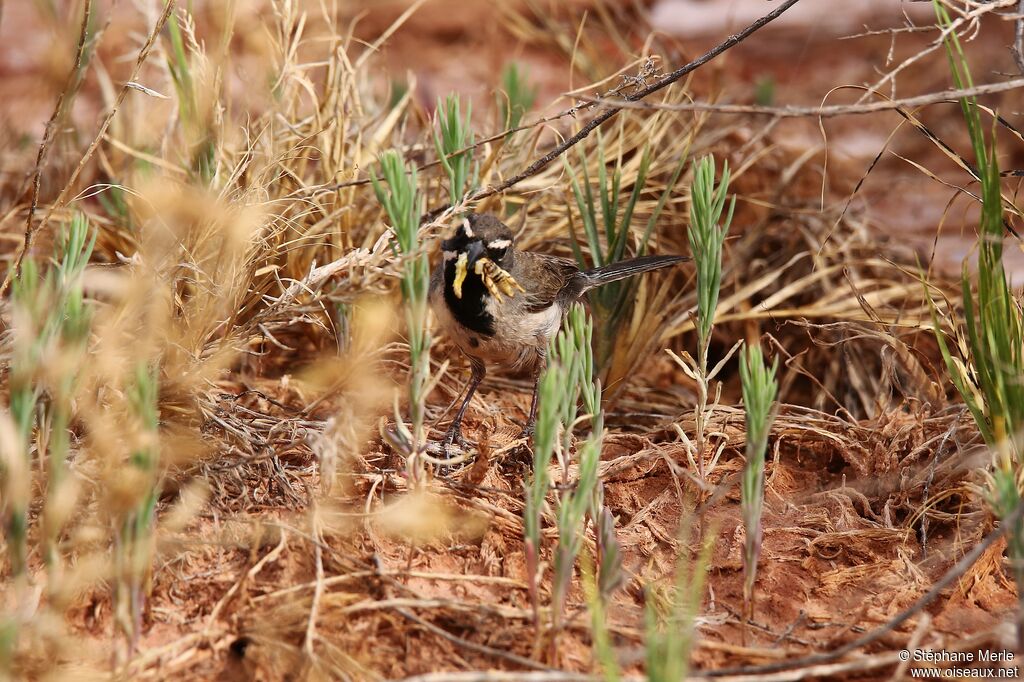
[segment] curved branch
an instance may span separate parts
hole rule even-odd
[[[727,39],[696,59],[664,76],[653,83],[625,97],[625,102],[636,102],[670,85],[735,46],[794,6],[800,0],[787,0],[773,11],[757,20],[738,33],[731,35]],[[504,191],[539,172],[573,146],[584,139],[597,128],[622,110],[622,106],[610,105],[589,122],[577,133],[563,142],[518,174],[498,185],[479,190],[468,198],[474,202]],[[437,211],[443,211],[445,207]]]

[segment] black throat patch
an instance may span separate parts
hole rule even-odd
[[[446,303],[454,318],[465,327],[479,334],[489,337],[493,336],[495,332],[495,320],[486,309],[486,301],[489,294],[479,276],[472,272],[468,273],[462,285],[462,298],[455,296],[453,288],[456,272],[456,260],[452,259],[445,265],[444,278],[444,295]]]

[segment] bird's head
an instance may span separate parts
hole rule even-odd
[[[492,214],[470,214],[457,228],[451,238],[444,240],[441,244],[445,261],[458,260],[465,254],[465,263],[471,272],[476,261],[485,256],[497,265],[507,270],[511,267],[514,256],[513,237],[511,229]]]
[[[442,242],[446,290],[446,297],[449,293],[459,300],[463,299],[463,285],[468,283],[471,298],[482,303],[488,295],[501,302],[503,294],[510,297],[524,290],[510,273],[515,257],[512,231],[494,216],[489,214],[472,214],[461,223],[452,237]]]

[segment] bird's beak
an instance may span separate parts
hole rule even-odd
[[[478,261],[485,251],[483,244],[478,240],[473,240],[459,255],[456,264],[456,268],[455,277],[453,283],[453,290],[457,298],[462,299],[462,287],[469,271],[473,269],[473,265]]]
[[[473,240],[468,246],[466,250],[467,258],[467,265],[471,268],[480,257],[486,252],[482,242],[478,240]]]

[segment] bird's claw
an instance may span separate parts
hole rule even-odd
[[[453,444],[463,451],[468,451],[471,446],[464,438],[461,433],[461,429],[457,426],[448,430],[443,441],[443,448],[446,458],[451,459],[452,457],[451,449]]]

